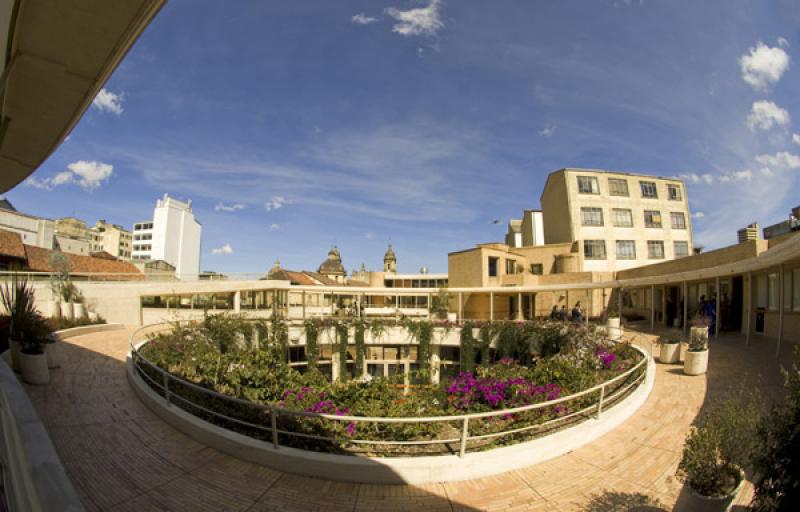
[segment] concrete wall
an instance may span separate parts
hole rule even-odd
[[[543,215],[544,243],[549,244],[566,243],[574,240],[572,229],[569,197],[567,191],[565,172],[563,170],[554,172],[549,175],[540,199]]]

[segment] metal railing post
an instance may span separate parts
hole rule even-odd
[[[163,383],[165,398],[167,406],[171,406],[170,395],[169,386],[168,382],[169,382],[168,376],[166,372],[162,371]]]
[[[605,384],[603,384],[600,389],[600,395],[598,404],[597,415],[597,419],[599,419],[602,413],[604,396],[605,394]]]
[[[278,436],[276,412],[274,407],[270,407],[270,419],[272,434],[273,445],[276,450],[279,446]]]
[[[469,434],[468,431],[469,418],[465,417],[463,421],[462,431],[461,436],[459,457],[464,457],[466,453],[467,442]]]

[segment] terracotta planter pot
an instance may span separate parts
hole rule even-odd
[[[86,308],[84,304],[82,303],[73,303],[73,317],[76,319],[81,319],[85,317],[86,315]]]
[[[22,344],[20,341],[13,340],[9,340],[11,354],[12,368],[15,372],[20,372],[21,368],[20,359]]]
[[[58,342],[52,342],[44,345],[45,353],[47,357],[47,364],[50,369],[56,368],[60,367],[60,347],[58,346]]]
[[[20,356],[21,370],[22,377],[25,382],[36,385],[43,385],[49,383],[50,379],[46,353],[32,354],[21,352]]]
[[[661,343],[659,358],[659,362],[666,364],[674,364],[679,362],[680,350],[680,343]]]
[[[70,320],[74,319],[74,311],[72,303],[62,302],[60,305],[61,317]]]
[[[701,351],[687,351],[684,363],[684,374],[689,375],[698,375],[705,374],[707,370],[709,349]]]
[[[696,492],[689,486],[689,491],[687,495],[686,505],[685,509],[694,512],[726,512],[730,510],[731,506],[743,488],[745,480],[744,473],[740,471],[740,478],[738,486],[728,495],[723,497],[706,497]]]

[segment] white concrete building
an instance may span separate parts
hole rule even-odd
[[[21,213],[16,210],[7,199],[0,199],[0,229],[19,233],[22,237],[23,244],[31,245],[51,250],[55,248],[55,221]]]
[[[505,242],[509,247],[515,248],[535,246],[540,246],[544,245],[544,238],[543,215],[541,210],[524,210],[522,219],[513,219],[508,222],[508,231],[506,235]]]
[[[132,233],[119,225],[109,223],[102,219],[89,229],[91,235],[92,245],[92,252],[99,252],[103,251],[113,256],[123,260],[131,260],[132,254]]]
[[[201,240],[202,226],[194,217],[191,207],[191,201],[185,202],[179,201],[165,194],[163,198],[158,200],[153,215],[153,220],[140,222],[134,225],[132,259],[138,261],[163,260],[175,267],[176,278],[187,280],[194,280],[199,278]]]

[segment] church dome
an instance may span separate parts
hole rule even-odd
[[[391,244],[389,244],[389,245],[386,252],[384,257],[384,261],[396,261],[396,257]]]
[[[346,272],[341,260],[341,256],[337,247],[335,245],[329,252],[327,258],[319,267],[318,272],[323,275],[346,275]]]

